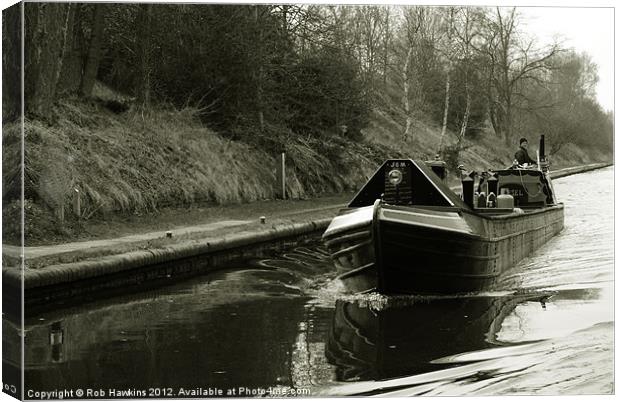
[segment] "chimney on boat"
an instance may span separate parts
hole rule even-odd
[[[474,209],[474,180],[472,176],[476,173],[472,172],[469,174],[463,174],[462,179],[462,194],[463,200],[470,208]]]
[[[487,182],[488,190],[487,190],[489,195],[492,193],[497,196],[498,194],[498,180],[495,173],[493,172],[489,172],[488,175]]]
[[[443,181],[446,182],[447,178],[446,162],[442,160],[439,154],[436,154],[434,160],[425,161],[426,165],[430,167],[433,172]]]
[[[540,138],[539,149],[538,156],[539,154],[539,166],[540,170],[544,173],[547,173],[549,169],[549,165],[546,159],[545,150],[545,138],[544,134],[541,134]]]

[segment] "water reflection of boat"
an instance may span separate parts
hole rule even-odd
[[[429,363],[433,360],[449,355],[497,346],[488,342],[489,336],[488,332],[497,330],[496,323],[511,312],[525,298],[487,297],[470,297],[466,298],[443,298],[392,305],[378,310],[361,306],[356,302],[337,301],[326,350],[328,362],[336,366],[336,373],[338,381],[363,380],[378,380],[416,374],[444,368]]]
[[[409,160],[388,160],[383,164],[349,204],[330,224],[323,236],[340,277],[350,291],[359,292],[374,290],[389,293],[446,293],[478,291],[487,288],[502,272],[529,255],[563,228],[563,204],[557,202],[544,157],[544,140],[541,139],[541,169],[515,168],[463,175],[461,198],[444,183],[446,175],[445,166],[441,161],[425,162]],[[501,192],[496,205],[487,202],[483,192],[494,197]],[[482,194],[476,197],[474,190],[476,177],[480,177],[477,187]]]

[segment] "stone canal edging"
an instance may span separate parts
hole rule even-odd
[[[552,179],[555,179],[575,174],[582,173],[589,171],[607,167],[613,165],[612,163],[593,163],[595,164],[581,165],[583,166],[572,167],[551,171],[550,174]]]
[[[24,289],[27,295],[26,305],[53,299],[70,297],[87,294],[96,291],[116,288],[157,280],[168,280],[172,277],[186,276],[198,272],[208,272],[228,262],[241,258],[261,257],[303,241],[314,240],[326,229],[332,218],[325,218],[307,222],[278,225],[269,229],[236,233],[221,238],[200,240],[177,244],[162,248],[141,250],[115,255],[103,256],[96,259],[47,266],[39,269],[25,269],[23,273]],[[20,268],[3,269],[3,283],[17,290],[21,287],[22,275]],[[19,299],[19,295],[14,294],[12,299]]]
[[[103,256],[96,259],[52,265],[37,269],[25,269],[23,273],[23,285],[30,302],[39,302],[52,299],[77,296],[99,290],[109,290],[156,280],[163,280],[199,272],[209,272],[228,262],[241,258],[261,257],[271,252],[280,250],[305,240],[316,239],[329,225],[331,218],[325,218],[306,222],[286,224],[266,229],[242,232],[215,239],[193,240],[160,248],[139,250],[122,254]],[[550,172],[553,179],[610,166],[612,163],[598,163],[575,167]],[[20,289],[22,282],[22,271],[18,268],[3,268],[3,283],[15,289]]]

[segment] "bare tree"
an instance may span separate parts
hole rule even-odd
[[[142,105],[146,107],[150,106],[151,100],[153,62],[152,58],[153,54],[152,22],[153,4],[145,3],[139,5],[139,9],[137,19],[137,29],[140,34],[137,38],[138,44],[138,59],[139,67],[138,98]]]
[[[93,87],[96,79],[100,60],[101,58],[101,48],[103,40],[104,21],[106,6],[103,4],[94,4],[91,35],[87,58],[86,61],[80,87],[80,92],[83,96],[87,97],[91,96]]]
[[[496,134],[503,136],[507,145],[511,145],[515,110],[522,101],[523,94],[520,90],[527,81],[535,81],[540,79],[536,73],[549,69],[548,61],[561,50],[558,44],[554,43],[544,48],[535,48],[533,40],[522,39],[517,30],[517,16],[516,9],[512,8],[508,13],[502,13],[501,9],[497,6],[495,13],[487,16],[485,27],[485,43],[482,47],[477,49],[483,53],[486,58],[488,81],[488,99],[489,115]]]
[[[390,22],[391,12],[390,6],[384,6],[384,24],[383,47],[383,85],[384,91],[387,87],[387,83],[389,60],[390,48],[393,34],[391,30],[391,26]]]
[[[2,11],[2,50],[3,54],[2,61],[2,72],[4,76],[2,92],[2,112],[3,122],[9,121],[19,117],[21,110],[21,47],[21,33],[22,16],[21,9],[24,3],[18,3]]]
[[[264,79],[264,56],[263,43],[264,31],[262,21],[263,15],[270,10],[262,6],[255,5],[253,8],[255,28],[255,38],[257,39],[256,54],[257,65],[254,71],[254,80],[256,84],[256,95],[257,113],[259,124],[260,131],[264,131],[265,124],[263,98],[264,87],[263,83]]]
[[[471,85],[470,78],[471,70],[475,67],[473,57],[473,44],[479,36],[480,32],[479,27],[479,21],[480,11],[469,7],[461,7],[456,14],[457,21],[454,32],[457,44],[457,47],[460,59],[460,64],[463,68],[464,84],[466,101],[458,136],[457,151],[461,150],[463,141],[468,127],[472,103]]]
[[[605,120],[600,118],[602,114],[601,110],[595,107],[595,94],[593,90],[597,80],[596,66],[591,61],[587,55],[579,55],[573,52],[554,57],[550,62],[553,66],[553,70],[545,77],[539,77],[546,82],[544,86],[534,84],[524,88],[528,101],[528,112],[524,118],[526,126],[538,128],[546,134],[550,144],[549,151],[551,155],[557,152],[567,143],[584,142],[584,132],[589,137],[599,122]]]
[[[438,148],[438,152],[441,152],[443,145],[448,123],[448,116],[450,104],[450,95],[451,71],[453,68],[453,62],[456,55],[456,51],[453,40],[454,40],[455,20],[457,9],[454,7],[446,7],[443,11],[443,20],[442,26],[443,36],[441,41],[440,50],[445,60],[446,79],[445,84],[444,111],[443,115],[442,128],[440,136],[440,142]]]
[[[68,33],[74,5],[70,3],[63,4],[59,3],[27,3],[25,6],[26,44],[25,48],[27,53],[25,70],[26,74],[24,93],[26,97],[26,107],[28,112],[44,117],[48,117],[54,101],[66,50]]]
[[[405,127],[402,138],[406,142],[411,139],[412,114],[410,102],[410,94],[411,80],[410,65],[414,51],[419,41],[419,37],[422,26],[424,22],[426,10],[423,7],[408,7],[403,10],[404,16],[405,46],[407,51],[401,71],[403,83],[403,107],[406,118]]]

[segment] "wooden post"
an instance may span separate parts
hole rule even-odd
[[[286,185],[285,162],[285,153],[281,153],[277,161],[277,166],[276,171],[277,181],[276,196],[282,199],[286,199]]]
[[[61,224],[64,224],[65,218],[65,211],[64,204],[62,204],[56,209],[57,216]]]
[[[81,217],[81,204],[80,193],[78,188],[74,188],[74,211],[75,215],[79,218]]]

